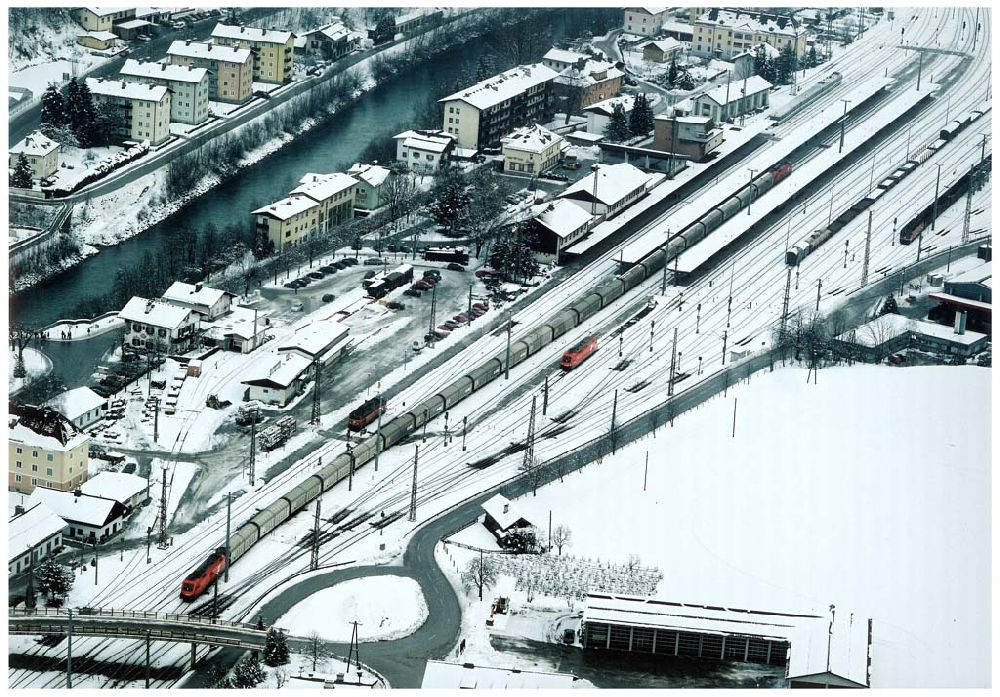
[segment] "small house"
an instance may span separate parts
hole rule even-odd
[[[89,544],[105,542],[119,532],[123,527],[128,510],[125,505],[115,500],[83,494],[81,490],[71,491],[59,491],[38,486],[28,499],[30,506],[41,502],[47,506],[68,525],[67,538]]]
[[[33,179],[47,178],[59,170],[59,155],[62,145],[45,136],[41,131],[34,131],[9,149],[9,168],[13,169],[21,155],[25,156],[31,169]]]
[[[118,37],[113,33],[109,31],[92,31],[77,37],[77,43],[91,49],[102,50],[106,50],[112,48],[118,41]]]
[[[85,386],[62,392],[44,405],[59,412],[80,429],[85,429],[102,419],[107,408],[107,399],[96,393],[89,387]]]
[[[682,43],[673,38],[665,38],[665,39],[650,41],[643,45],[642,49],[644,60],[660,63],[669,63],[678,58],[683,47]]]
[[[213,320],[229,312],[235,295],[230,292],[205,286],[203,283],[190,284],[178,281],[172,284],[162,296],[164,301],[175,306],[189,309],[197,314],[204,320]]]
[[[515,509],[507,498],[500,494],[496,494],[481,505],[485,513],[484,525],[496,538],[500,546],[505,546],[505,538],[514,531],[530,528],[532,524]]]
[[[281,356],[275,355],[273,363],[260,373],[241,383],[248,386],[246,399],[280,407],[285,407],[302,391],[309,377],[313,363],[311,360],[295,353],[286,353]]]
[[[148,479],[132,474],[109,471],[103,471],[86,481],[80,488],[81,492],[86,495],[117,501],[127,508],[127,517],[136,509],[149,501],[149,489],[150,483]]]
[[[29,557],[32,563],[36,564],[45,558],[60,551],[62,547],[62,537],[66,530],[66,523],[47,506],[42,503],[37,503],[10,520],[8,527],[8,567],[10,576],[21,573],[29,567]]]

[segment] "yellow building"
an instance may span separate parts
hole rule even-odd
[[[562,149],[563,138],[537,124],[517,129],[501,140],[504,171],[508,172],[535,175],[550,169],[558,164]]]
[[[316,229],[318,233],[325,233],[333,226],[352,219],[358,181],[349,175],[342,173],[320,174],[309,173],[300,178],[300,185],[290,192],[290,196],[303,196],[315,202],[318,207]]]
[[[118,116],[116,127],[117,135],[123,139],[138,141],[147,140],[154,145],[164,142],[170,135],[171,92],[166,86],[141,83],[87,78],[87,85],[93,97],[95,105],[109,104],[113,106]]]
[[[209,77],[209,100],[228,103],[240,104],[252,99],[253,67],[253,57],[249,49],[227,46],[222,46],[186,40],[172,42],[167,51],[167,62],[172,65],[192,66],[207,69]]]
[[[273,246],[276,253],[287,247],[293,247],[308,239],[316,230],[318,207],[314,201],[304,196],[296,196],[286,198],[253,211],[255,218],[255,230],[266,233]]]
[[[60,144],[48,138],[39,131],[35,131],[9,149],[9,168],[13,170],[20,155],[24,154],[32,170],[32,175],[34,179],[46,178],[55,173],[59,167],[59,155],[61,148]]]
[[[90,438],[59,412],[49,409],[18,405],[11,405],[8,418],[9,432],[9,490],[25,493],[30,493],[38,486],[65,491],[73,491],[88,477],[88,457]]]
[[[767,43],[779,51],[789,45],[800,59],[807,51],[807,31],[791,17],[757,12],[748,12],[713,9],[699,17],[695,23],[693,39],[691,43],[691,53],[703,57],[715,57],[726,60],[746,51],[756,44]]]
[[[222,24],[216,25],[212,33],[212,40],[216,45],[231,46],[250,50],[253,56],[253,81],[281,84],[290,81],[294,62],[294,36],[291,32]]]
[[[665,7],[640,7],[636,8],[626,8],[624,11],[623,28],[626,33],[647,36],[654,36],[658,34],[665,20],[669,14],[669,9]]]
[[[102,50],[106,50],[115,46],[118,41],[118,37],[113,33],[109,31],[93,31],[77,37],[77,43],[91,49]]]
[[[92,32],[110,32],[114,23],[135,18],[136,14],[136,8],[81,7],[72,10],[71,15],[85,30]]]

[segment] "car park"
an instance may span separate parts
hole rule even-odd
[[[466,271],[466,267],[456,262],[452,262],[447,265],[446,269],[454,271],[462,272]]]

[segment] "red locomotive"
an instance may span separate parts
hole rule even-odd
[[[560,364],[561,368],[568,371],[578,366],[592,354],[598,348],[597,338],[594,336],[589,336],[584,338],[569,350],[563,354]]]
[[[772,168],[771,173],[772,181],[772,185],[776,184],[788,176],[792,170],[792,165],[789,161]]]
[[[386,401],[380,397],[376,397],[368,400],[349,414],[348,419],[348,426],[351,431],[360,431],[373,422],[374,422],[380,413],[385,413],[386,409]]]
[[[180,594],[181,599],[189,602],[193,601],[208,589],[215,580],[226,570],[226,547],[219,547],[191,573],[186,577],[182,583]]]

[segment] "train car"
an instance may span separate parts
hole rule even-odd
[[[956,120],[949,123],[948,125],[941,129],[939,136],[941,140],[951,140],[957,132],[961,130],[964,125],[963,121]]]
[[[365,401],[361,406],[350,412],[348,419],[348,426],[351,431],[360,431],[373,422],[374,422],[380,413],[385,413],[386,407],[386,401],[380,397],[375,397]]]
[[[790,175],[793,168],[792,163],[787,161],[779,165],[775,166],[770,170],[771,180],[771,186],[775,185]]]
[[[908,245],[918,238],[923,230],[925,223],[921,221],[915,225],[905,227],[900,231],[899,238],[900,245]]]
[[[597,337],[593,336],[587,336],[563,354],[560,363],[560,367],[565,370],[571,370],[577,367],[598,349]]]
[[[367,294],[374,299],[379,299],[385,296],[391,289],[384,278],[369,285],[367,289]]]
[[[935,152],[941,149],[946,143],[947,139],[942,138],[937,140],[928,147],[928,149]]]
[[[192,602],[207,590],[216,579],[226,570],[226,547],[219,547],[214,552],[182,581],[180,595],[181,600]]]

